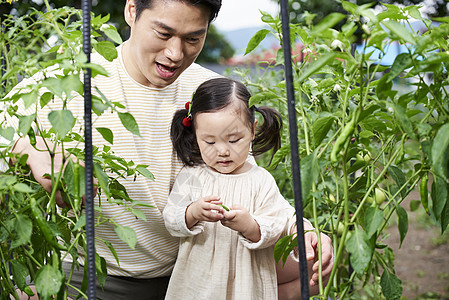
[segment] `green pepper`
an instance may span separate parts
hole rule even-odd
[[[428,203],[428,176],[427,172],[426,172],[421,179],[420,186],[420,190],[421,202],[427,214],[429,214]]]
[[[337,155],[343,147],[345,143],[352,134],[354,130],[356,125],[355,119],[354,117],[351,121],[346,124],[341,133],[335,142],[330,156],[332,162],[338,162]]]
[[[65,247],[58,243],[58,242],[56,238],[53,234],[50,227],[47,222],[44,218],[41,211],[38,206],[35,198],[31,196],[30,201],[31,211],[34,219],[36,222],[43,235],[45,240],[54,248],[58,249],[59,250],[68,251]]]

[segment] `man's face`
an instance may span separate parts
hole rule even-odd
[[[180,1],[170,0],[154,0],[151,9],[145,9],[136,21],[134,0],[128,0],[125,9],[125,18],[131,29],[130,39],[123,45],[123,58],[126,69],[132,78],[143,85],[156,88],[163,88],[174,82],[186,68],[190,66],[199,54],[204,44],[209,23],[210,10],[202,5],[196,6]]]

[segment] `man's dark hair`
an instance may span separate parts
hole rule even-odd
[[[222,1],[220,0],[170,0],[173,1],[179,1],[189,3],[194,6],[200,5],[204,5],[210,9],[210,12],[209,23],[216,18],[221,7]],[[135,0],[136,10],[136,20],[140,17],[141,13],[146,9],[151,9],[154,0]],[[162,0],[156,0],[159,1],[164,1]]]

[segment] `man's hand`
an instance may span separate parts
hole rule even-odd
[[[310,282],[310,286],[314,286],[318,284],[319,276],[318,243],[318,239],[315,231],[310,231],[305,234],[305,241],[306,257],[307,261],[313,263],[312,269],[313,273]],[[322,272],[323,284],[326,285],[328,281],[333,265],[333,252],[332,241],[326,234],[320,233],[321,239],[322,263]]]
[[[22,154],[20,155],[28,154],[27,165],[29,166],[32,173],[37,182],[42,185],[45,190],[50,193],[52,190],[52,183],[51,179],[47,174],[51,174],[52,161],[51,158],[50,151],[54,151],[53,160],[53,169],[55,173],[63,171],[62,165],[63,163],[63,157],[61,149],[55,148],[53,143],[49,141],[44,141],[43,137],[36,137],[36,146],[31,145],[28,137],[18,139],[12,151],[13,153]],[[58,206],[63,207],[69,206],[64,202],[60,191],[58,190],[55,194],[55,200]],[[97,192],[96,181],[94,178],[94,196]],[[76,159],[72,155],[72,160],[76,161]],[[83,204],[85,200],[85,196],[83,194]],[[82,162],[79,164],[85,166]]]

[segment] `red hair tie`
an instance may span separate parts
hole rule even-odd
[[[182,122],[182,124],[186,127],[190,127],[191,125],[191,116],[185,116]]]
[[[191,107],[191,102],[189,101],[185,103],[185,109],[188,110],[187,116],[185,116],[182,122],[182,123],[185,127],[189,127],[191,126],[191,122],[192,118],[190,113]]]

